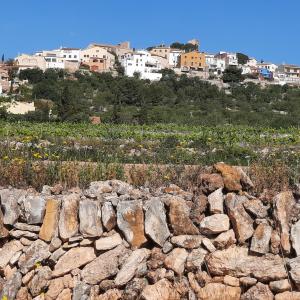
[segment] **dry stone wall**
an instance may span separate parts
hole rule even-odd
[[[202,299],[206,300],[259,299],[300,299],[300,203],[292,191],[284,191],[274,196],[271,201],[267,190],[261,195],[253,195],[251,191],[253,187],[251,180],[242,169],[219,163],[204,174],[199,175],[199,185],[190,193],[172,184],[153,190],[143,187],[138,188],[117,180],[91,183],[87,191],[76,188],[65,190],[59,185],[53,187],[45,186],[40,194],[32,189],[22,190],[11,188],[0,188],[1,205],[0,214],[0,299],[27,299],[106,300],[129,299],[159,300]]]

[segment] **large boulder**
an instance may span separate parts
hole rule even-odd
[[[46,200],[44,196],[40,195],[32,195],[30,194],[25,197],[21,203],[22,210],[27,223],[30,224],[40,224],[43,222],[44,214],[45,214]]]
[[[280,233],[280,237],[282,249],[283,249],[284,253],[289,254],[291,250],[290,237],[290,227],[291,217],[294,209],[295,201],[293,194],[291,191],[285,191],[287,192],[282,192],[275,196],[274,201],[273,199],[274,205],[274,216],[278,228],[277,228]]]
[[[147,241],[144,232],[144,217],[142,201],[138,200],[133,201],[119,201],[117,208],[117,223],[119,228],[123,233],[126,239],[131,245],[134,248],[138,248]]]
[[[80,229],[80,233],[85,237],[98,237],[102,235],[103,231],[101,220],[101,210],[100,205],[97,201],[89,200],[91,199],[86,199],[79,202],[79,208]]]
[[[158,198],[153,198],[145,204],[144,208],[145,210],[145,231],[148,236],[155,242],[162,247],[166,240],[170,236],[170,232],[167,225],[166,216],[166,212],[163,204]]]
[[[226,206],[228,215],[232,224],[237,240],[241,243],[243,243],[247,240],[253,235],[254,231],[253,224],[253,220],[245,210],[243,204],[248,199],[244,196],[239,196],[235,194],[231,193],[227,195],[225,201]]]
[[[65,196],[62,202],[62,208],[60,213],[59,224],[59,232],[60,236],[63,240],[67,240],[73,236],[78,233],[79,224],[78,223],[78,209],[80,197],[78,194],[71,194],[66,196]]]
[[[43,240],[48,242],[51,241],[57,231],[58,227],[58,223],[60,208],[60,200],[50,199],[48,199],[46,205],[46,210],[45,215],[42,226],[39,233],[39,238]]]
[[[248,254],[248,248],[242,247],[232,247],[225,250],[219,250],[214,252],[209,255],[207,259],[207,263],[208,269],[211,274],[215,276],[221,276],[230,275],[236,277],[243,277],[252,275],[253,276],[260,281],[267,282],[276,280],[285,279],[287,275],[282,258],[280,256],[276,255],[269,254],[263,257],[253,256]]]
[[[61,257],[60,258],[56,264],[53,273],[52,271],[52,276],[54,277],[58,277],[68,273],[69,272],[74,269],[79,268],[94,260],[96,257],[94,250],[94,248],[90,247],[78,247],[76,248],[72,248]]]

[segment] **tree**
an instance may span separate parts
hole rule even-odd
[[[19,75],[19,79],[22,80],[29,80],[27,81],[31,84],[35,84],[41,82],[44,78],[44,74],[42,70],[37,68],[33,68],[35,69],[25,69],[20,71]]]
[[[244,76],[242,74],[242,70],[234,66],[228,66],[230,67],[226,68],[223,74],[223,78],[222,78],[224,83],[238,83],[243,81],[244,80]]]
[[[249,58],[248,56],[242,53],[237,53],[237,57],[238,61],[239,64],[244,65],[248,62]]]

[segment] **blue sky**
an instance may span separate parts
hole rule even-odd
[[[300,23],[299,19],[300,5],[300,0],[192,0],[186,1],[172,0],[110,0],[106,1],[98,0],[19,0],[9,1],[1,1],[0,16],[0,54],[5,53],[6,58],[13,57],[19,53],[29,53],[42,49],[53,49],[61,46],[84,47],[91,42],[116,43],[127,40],[131,41],[133,47],[142,48],[152,45],[177,41],[184,42],[192,38],[198,38],[201,42],[201,50],[212,53],[222,50],[242,52],[266,61],[300,64]]]

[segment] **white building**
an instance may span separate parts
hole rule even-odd
[[[226,67],[226,63],[225,59],[219,58],[212,54],[205,54],[206,62],[207,67],[209,72],[215,74],[215,75],[219,75],[224,72],[224,71]]]
[[[161,65],[158,59],[154,58],[148,51],[142,50],[141,51],[137,51],[133,53],[126,54],[121,57],[121,63],[124,67],[126,76],[132,77],[136,74],[139,74],[141,79],[148,79],[152,81],[160,80],[163,75],[157,72],[161,70]]]
[[[40,51],[35,54],[36,56],[40,56],[44,58],[46,62],[46,69],[52,68],[57,69],[64,69],[65,67],[64,59],[60,50],[53,50],[47,51],[49,50],[42,50],[44,51]]]
[[[228,52],[221,51],[215,56],[220,59],[224,59],[226,63],[226,67],[231,66],[238,66],[238,60],[237,55],[236,53]]]
[[[174,68],[178,67],[181,54],[182,54],[182,50],[176,49],[171,49],[169,55],[169,63],[170,67]]]
[[[276,64],[270,63],[265,62],[267,63],[262,62],[264,63],[258,63],[257,66],[259,69],[266,69],[271,72],[274,73],[277,71],[278,67]]]
[[[60,52],[61,56],[65,61],[76,62],[80,62],[80,51],[82,51],[78,48],[73,48],[61,47],[61,48],[57,50]]]
[[[258,62],[257,61],[255,58],[249,58],[248,63],[247,61],[246,66],[252,67],[256,67]]]

